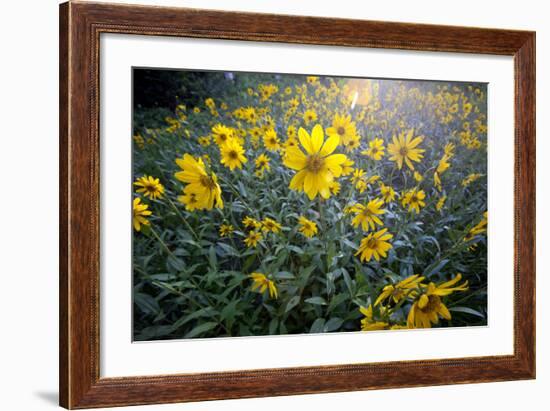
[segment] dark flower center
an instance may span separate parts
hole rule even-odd
[[[306,168],[310,171],[316,173],[320,171],[323,168],[324,164],[324,159],[318,155],[316,154],[308,157],[307,162]]]
[[[345,133],[345,128],[341,126],[342,127],[339,127],[337,131],[339,135],[344,135]]]

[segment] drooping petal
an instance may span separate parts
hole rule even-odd
[[[316,154],[316,151],[314,151],[313,142],[312,144],[311,138],[307,131],[303,128],[301,126],[298,132],[298,136],[301,144],[309,155],[310,153],[311,155]]]

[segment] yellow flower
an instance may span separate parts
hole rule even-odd
[[[454,155],[455,146],[453,143],[448,143],[444,148],[444,154],[450,158]]]
[[[361,154],[366,155],[376,161],[381,160],[385,153],[384,141],[382,139],[376,138],[375,139],[369,142],[369,147],[368,149],[361,152]]]
[[[312,109],[308,109],[310,110],[306,110],[303,116],[304,122],[305,120],[306,125],[308,125],[312,122],[317,120],[317,116],[316,112]]]
[[[397,304],[403,299],[407,297],[413,290],[418,289],[425,277],[420,276],[418,273],[414,275],[410,276],[394,285],[390,284],[385,286],[375,302],[374,306],[376,306],[388,299],[394,300],[392,301]]]
[[[380,183],[380,192],[383,199],[386,203],[390,203],[390,202],[395,200],[395,198],[396,194],[394,190],[391,186],[387,186],[383,183]]]
[[[403,162],[405,162],[409,169],[414,170],[414,164],[410,161],[420,162],[423,156],[424,149],[416,148],[423,140],[423,137],[413,137],[414,130],[410,129],[405,137],[405,132],[400,132],[399,138],[394,135],[393,138],[393,143],[388,144],[388,151],[391,156],[389,159],[397,163],[399,169],[403,167]]]
[[[319,77],[315,76],[307,76],[306,79],[307,83],[312,84],[317,84],[319,81]]]
[[[476,173],[472,173],[474,174],[471,174],[463,180],[461,184],[462,184],[463,187],[466,187],[481,177],[482,177],[482,174]]]
[[[300,216],[298,222],[300,226],[299,231],[305,236],[309,238],[313,237],[318,231],[316,223],[310,220],[303,216]]]
[[[148,205],[144,204],[141,204],[141,199],[137,196],[133,201],[133,226],[135,230],[139,232],[141,229],[141,225],[148,225],[151,223],[145,218],[153,213],[148,209]]]
[[[214,207],[223,209],[223,201],[221,197],[221,189],[217,181],[217,177],[213,172],[211,176],[206,172],[202,159],[195,160],[194,157],[188,154],[184,154],[183,159],[176,159],[176,163],[183,170],[175,173],[175,178],[187,184],[184,190],[184,196],[177,197],[179,201],[185,203],[187,210],[196,209],[206,209],[210,210]]]
[[[289,125],[287,129],[287,135],[289,139],[295,139],[297,136],[297,130],[295,126],[293,125]]]
[[[445,195],[441,196],[436,204],[436,208],[439,212],[443,207],[444,205],[447,198],[447,197],[448,196]]]
[[[245,151],[236,139],[232,138],[227,141],[220,149],[221,158],[220,162],[227,167],[232,171],[237,168],[241,169],[243,164],[248,161],[244,155]]]
[[[155,199],[162,196],[164,192],[164,187],[160,182],[158,178],[154,178],[151,176],[145,176],[138,178],[134,184],[139,187],[136,191],[139,193],[143,193],[144,197],[149,197]]]
[[[281,224],[270,218],[267,217],[262,220],[261,224],[262,226],[262,230],[268,232],[270,231],[274,233],[278,233],[280,232],[282,227]]]
[[[332,194],[332,195],[336,195],[340,192],[341,186],[339,182],[335,181],[333,181],[330,185],[329,187]]]
[[[347,142],[343,143],[343,144],[347,152],[351,152],[357,149],[360,145],[360,141],[361,137],[358,135],[351,137]]]
[[[365,206],[361,204],[356,204],[354,211],[356,214],[352,221],[352,225],[355,227],[362,226],[363,231],[368,231],[369,229],[374,230],[377,224],[379,225],[383,225],[383,222],[377,216],[385,213],[385,210],[381,209],[384,203],[382,199],[375,198],[367,203],[367,205]]]
[[[360,311],[365,317],[361,321],[361,331],[373,331],[384,330],[388,328],[389,324],[386,322],[379,321],[375,321],[373,317],[373,308],[370,304],[368,308],[360,307]]]
[[[227,141],[231,139],[234,135],[234,133],[232,129],[225,126],[221,124],[216,124],[212,129],[212,134],[213,132],[215,142],[220,148],[227,143]]]
[[[264,145],[268,150],[272,151],[276,151],[280,149],[279,139],[278,138],[275,130],[271,128],[265,132],[263,139],[264,143]]]
[[[246,216],[243,220],[242,222],[245,227],[245,228],[254,230],[257,229],[261,228],[261,223],[255,219],[249,216]]]
[[[346,158],[346,159],[342,165],[342,176],[346,176],[350,174],[354,171],[354,168],[352,166],[354,165],[354,161],[348,158]]]
[[[203,136],[198,138],[198,142],[201,146],[206,147],[210,145],[211,143],[211,138],[207,136]]]
[[[402,206],[409,206],[409,211],[414,211],[419,214],[420,208],[425,206],[425,202],[423,201],[425,198],[425,194],[423,190],[419,190],[415,188],[404,193],[402,199]]]
[[[254,247],[254,248],[257,246],[258,242],[262,240],[262,234],[258,231],[250,231],[248,235],[245,239],[244,242],[249,248]]]
[[[442,186],[440,177],[438,171],[434,172],[434,185],[438,191],[440,191],[442,190]]]
[[[330,197],[330,185],[335,178],[340,177],[342,170],[341,165],[346,161],[347,157],[343,154],[332,154],[339,144],[339,140],[338,136],[329,137],[325,142],[322,126],[316,125],[312,131],[311,138],[305,129],[299,128],[299,140],[306,153],[305,155],[299,147],[291,147],[286,150],[283,162],[286,166],[299,172],[292,179],[290,183],[290,189],[300,191],[304,191],[308,196],[311,201],[319,194],[326,199]]]
[[[193,110],[193,112],[197,114],[201,112],[200,108],[198,107],[194,107]]]
[[[351,116],[347,114],[347,116],[336,114],[334,118],[332,123],[332,127],[327,128],[326,131],[327,135],[330,137],[335,135],[339,137],[341,143],[345,146],[347,146],[350,140],[356,137],[356,127],[355,122],[351,122]],[[359,138],[357,138],[358,143]]]
[[[229,237],[232,233],[234,231],[234,227],[232,225],[222,224],[220,227],[219,232],[221,237]]]
[[[270,169],[270,160],[268,156],[264,154],[260,154],[256,159],[255,161],[255,165],[258,170],[265,171],[265,170],[269,171]]]
[[[352,175],[351,182],[354,184],[356,184],[362,180],[364,180],[365,171],[361,169],[355,169],[353,172],[353,177]]]
[[[257,291],[263,294],[267,290],[269,290],[269,294],[270,298],[278,298],[278,293],[277,288],[274,281],[268,279],[266,275],[258,272],[255,272],[250,275],[253,281],[252,288],[251,286],[252,291]]]
[[[431,324],[437,324],[440,316],[445,319],[450,320],[451,314],[441,299],[442,296],[446,296],[457,291],[466,291],[468,288],[468,280],[460,285],[452,287],[462,279],[461,274],[457,274],[452,280],[436,285],[432,282],[427,286],[425,291],[418,296],[412,305],[407,318],[407,324],[409,328],[431,328]]]
[[[414,179],[418,182],[421,182],[422,181],[424,177],[419,173],[416,170],[413,174]]]
[[[450,166],[449,159],[451,158],[447,155],[444,155],[439,161],[437,169],[436,168],[437,173],[441,174],[449,168]]]
[[[360,255],[360,261],[370,261],[373,256],[378,262],[381,257],[387,257],[387,251],[393,247],[387,240],[393,238],[393,234],[387,233],[387,228],[384,229],[371,233],[361,241],[359,248],[355,255]]]
[[[488,216],[487,212],[484,212],[483,216],[480,222],[473,227],[466,236],[465,235],[464,241],[469,241],[473,239],[476,235],[479,235],[485,232],[486,232],[488,223]]]

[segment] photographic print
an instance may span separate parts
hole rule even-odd
[[[344,332],[369,332],[444,327],[487,326],[487,83],[258,73],[133,68],[133,180],[127,183],[132,193],[133,267],[133,335],[135,341]]]

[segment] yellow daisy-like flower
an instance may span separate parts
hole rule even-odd
[[[342,174],[340,175],[345,176],[350,175],[354,170],[353,166],[355,162],[348,158],[346,158],[346,159],[342,165]]]
[[[264,154],[260,154],[256,159],[255,161],[255,165],[258,170],[265,171],[269,171],[270,169],[270,160],[268,156]]]
[[[214,207],[223,209],[223,201],[221,197],[221,189],[217,181],[217,176],[213,173],[210,175],[206,172],[204,163],[200,157],[197,161],[192,155],[185,153],[182,159],[176,159],[176,163],[183,170],[175,173],[175,178],[187,184],[184,190],[184,196],[177,197],[179,201],[185,203],[187,210],[196,209],[206,209],[210,210]]]
[[[313,109],[309,109],[304,112],[303,116],[304,122],[305,120],[306,125],[308,125],[312,122],[317,120],[317,114]]]
[[[405,137],[405,132],[400,133],[399,137],[393,136],[393,143],[388,144],[388,153],[392,156],[388,159],[397,163],[399,170],[403,165],[404,161],[409,168],[409,169],[414,170],[414,166],[412,162],[420,162],[423,157],[424,150],[416,147],[423,141],[423,137],[414,137],[413,139],[414,130],[410,128]]]
[[[140,187],[135,191],[142,194],[146,197],[150,197],[151,199],[155,199],[161,197],[164,192],[164,186],[160,182],[158,178],[154,178],[151,176],[143,176],[139,178],[134,183],[134,185]]]
[[[425,202],[423,201],[426,197],[424,191],[414,188],[404,193],[402,197],[402,204],[405,208],[407,205],[410,211],[414,211],[419,214],[420,208],[425,206]]]
[[[453,155],[454,157],[455,146],[453,143],[449,143],[445,145],[444,150],[445,155],[449,157],[450,159]]]
[[[234,134],[233,130],[232,129],[221,124],[216,124],[212,129],[212,131],[214,138],[215,143],[221,148],[224,145],[231,139],[233,138]]]
[[[141,229],[141,225],[148,225],[151,223],[145,218],[149,216],[153,213],[148,209],[148,204],[142,204],[141,199],[138,197],[133,200],[133,226],[135,230],[139,232]]]
[[[219,232],[221,237],[230,237],[234,230],[234,228],[232,225],[228,224],[222,224],[220,227]]]
[[[434,173],[434,186],[438,191],[442,191],[442,185],[439,173],[436,170]]]
[[[431,324],[437,324],[440,317],[450,321],[451,315],[446,305],[442,302],[441,297],[449,295],[457,291],[466,291],[468,288],[468,280],[457,286],[453,286],[462,279],[461,274],[457,274],[452,280],[436,285],[432,281],[426,288],[426,290],[417,297],[410,310],[407,319],[407,324],[409,328],[431,328]]]
[[[311,137],[305,129],[300,128],[298,133],[301,146],[305,149],[306,153],[305,155],[299,147],[291,147],[286,150],[283,162],[286,166],[299,172],[292,178],[289,188],[293,190],[304,191],[311,201],[319,194],[326,199],[330,197],[330,185],[335,178],[339,177],[342,173],[342,164],[346,161],[347,157],[343,154],[332,154],[339,144],[339,136],[334,136],[330,137],[325,141],[322,127],[319,124],[313,127]]]
[[[361,241],[359,248],[355,255],[360,255],[360,261],[370,261],[373,256],[378,262],[382,256],[384,259],[387,255],[387,251],[393,247],[387,240],[393,239],[393,235],[387,232],[387,228],[371,233]]]
[[[206,147],[210,145],[211,143],[211,138],[207,136],[202,136],[204,137],[199,137],[197,141],[201,146]]]
[[[245,227],[246,228],[252,230],[256,230],[260,228],[261,228],[261,222],[260,222],[253,218],[249,216],[246,216],[243,220],[242,222]]]
[[[479,235],[487,231],[488,219],[488,213],[484,212],[483,216],[480,222],[474,226],[464,238],[464,241],[468,241],[472,240],[475,236]]]
[[[369,147],[368,149],[361,152],[361,154],[366,155],[374,160],[378,161],[381,160],[385,153],[384,141],[382,139],[376,138],[375,139],[369,142]]]
[[[297,131],[296,126],[292,125],[289,125],[287,129],[287,135],[289,139],[296,139],[297,137]]]
[[[462,184],[463,187],[466,187],[475,181],[482,177],[482,174],[476,173],[472,173],[463,180],[461,184]]]
[[[441,174],[445,171],[450,167],[450,165],[449,161],[450,157],[446,155],[444,155],[440,160],[436,169],[437,173]]]
[[[251,286],[252,291],[257,291],[263,294],[267,290],[269,290],[269,294],[270,298],[278,298],[278,293],[276,285],[274,281],[268,279],[266,275],[258,272],[255,272],[250,275],[253,281],[252,288]]]
[[[368,308],[360,307],[360,312],[365,316],[361,321],[361,331],[376,331],[388,329],[389,325],[387,322],[379,321],[375,321],[373,317],[373,308],[370,304]]]
[[[344,146],[347,152],[352,152],[357,149],[360,145],[360,141],[361,137],[359,135],[355,135],[347,140],[347,142],[343,143]]]
[[[395,200],[396,194],[394,190],[391,186],[387,186],[383,183],[380,183],[380,193],[385,203],[389,203]]]
[[[265,132],[263,139],[264,145],[268,150],[272,151],[276,151],[280,149],[280,144],[275,130],[271,128]]]
[[[365,171],[361,169],[356,168],[353,172],[351,179],[352,184],[357,184],[359,181],[364,180]]]
[[[270,218],[267,217],[262,220],[261,224],[262,226],[262,230],[268,232],[279,233],[281,230],[282,226],[276,221]]]
[[[333,181],[330,185],[329,187],[332,194],[333,195],[338,195],[339,191],[340,193],[341,186],[339,182],[335,181]]]
[[[255,248],[262,239],[263,238],[261,232],[257,231],[250,231],[248,235],[244,240],[244,243],[250,248],[254,247]]]
[[[341,142],[345,146],[347,146],[351,139],[355,139],[357,134],[355,122],[351,121],[351,115],[345,115],[347,116],[336,114],[334,118],[332,123],[332,127],[326,128],[327,135],[330,137],[335,135],[339,137]],[[357,142],[359,140],[357,137]]]
[[[436,208],[439,212],[443,207],[444,205],[447,198],[447,197],[448,196],[445,195],[441,196],[436,204]]]
[[[317,234],[318,230],[316,223],[310,220],[303,216],[299,216],[298,222],[300,226],[298,230],[298,231],[302,233],[305,237],[310,238]]]
[[[410,276],[394,285],[395,284],[390,284],[385,286],[375,302],[374,306],[376,306],[388,299],[393,300],[393,302],[397,304],[403,299],[407,297],[412,291],[418,289],[425,277],[424,277],[417,274]]]
[[[247,162],[247,160],[244,154],[245,150],[237,140],[231,137],[220,149],[221,158],[220,162],[227,167],[232,171],[236,168],[241,169],[243,164]]]
[[[417,182],[421,182],[424,178],[421,174],[416,171],[413,173],[413,177]]]
[[[312,84],[317,84],[319,81],[319,77],[315,76],[307,76],[306,79],[307,83]]]
[[[384,200],[376,198],[368,202],[366,206],[361,204],[356,204],[354,210],[356,214],[352,221],[352,225],[355,227],[362,226],[363,231],[368,231],[369,229],[374,230],[377,224],[381,226],[383,225],[383,222],[379,219],[378,215],[382,215],[386,211],[380,208],[384,205]]]

